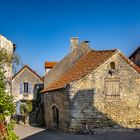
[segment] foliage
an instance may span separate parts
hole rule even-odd
[[[6,51],[2,50],[0,52],[0,120],[4,119],[4,117],[10,115],[14,112],[15,108],[14,104],[13,103],[13,97],[7,93],[5,92],[6,88],[7,80],[5,76],[4,77],[6,70],[5,72],[4,67],[5,63],[6,65],[10,65],[13,63],[11,62],[16,62],[18,61],[17,57],[16,57],[12,55],[8,55],[8,53]]]
[[[13,97],[6,92],[6,88],[7,80],[5,76],[5,72],[4,67],[5,63],[7,65],[11,65],[12,63],[12,58],[13,60],[12,56],[7,54],[6,51],[2,51],[4,50],[0,51],[0,129],[1,127],[0,131],[0,135],[1,133],[3,137],[2,139],[11,140],[16,140],[18,139],[13,131],[13,125],[12,123],[5,125],[5,117],[8,116],[9,116],[13,114],[15,110],[15,107],[13,101]]]
[[[8,55],[6,51],[2,50],[0,52],[0,65],[2,65],[6,63],[9,64],[12,62],[12,57],[13,59],[12,55]]]
[[[27,100],[26,102],[29,108],[29,110],[27,111],[31,112],[33,108],[32,101]]]
[[[20,110],[21,114],[25,115],[23,114],[28,113],[29,113],[29,107],[27,103],[25,102],[20,105]]]
[[[23,65],[23,64],[19,55],[15,53],[14,54],[12,58],[12,65],[13,73],[16,74],[17,72],[17,66],[22,65]]]
[[[12,63],[12,67],[14,74],[17,72],[17,65],[18,67],[21,63],[22,66],[22,62],[21,59],[19,55],[15,53],[11,55],[7,53],[3,48],[1,51],[0,49],[0,65],[3,66],[3,64],[11,65]]]
[[[31,112],[33,107],[32,106],[32,102],[28,100],[27,101],[22,103],[20,106],[20,110],[21,114],[28,113],[30,113]]]
[[[41,97],[40,91],[43,90],[44,86],[43,88],[43,84],[38,84],[36,85],[35,86],[34,94],[36,95],[35,101],[34,99],[33,104],[33,110],[34,110],[39,107],[42,102]]]
[[[2,121],[0,121],[0,140],[4,139],[5,138],[7,134],[6,129],[6,127]]]
[[[13,97],[11,95],[7,95],[9,94],[5,92],[5,88],[6,82],[5,78],[4,73],[1,66],[0,67],[0,119],[5,119],[2,117],[12,114],[14,111],[14,107],[15,109],[13,102]]]
[[[6,140],[19,140],[19,137],[17,137],[13,130],[14,130],[14,128],[15,122],[13,120],[11,123],[7,125],[7,135]]]

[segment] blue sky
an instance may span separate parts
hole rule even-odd
[[[23,62],[23,64],[27,64],[41,75],[45,74],[44,73],[44,64],[45,60],[52,61],[58,61],[64,57],[70,50],[70,46],[69,41],[70,37],[79,37],[79,41],[86,40],[90,40],[90,47],[94,49],[108,49],[117,48],[119,49],[128,56],[140,45],[140,1],[138,0],[0,0],[0,33],[2,34],[17,44],[17,52],[20,56]]]

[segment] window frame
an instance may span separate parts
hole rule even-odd
[[[29,93],[29,83],[27,82],[23,82],[24,88],[24,93]]]

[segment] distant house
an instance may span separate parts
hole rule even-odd
[[[137,66],[120,51],[116,49],[112,50],[92,50],[89,46],[89,42],[85,41],[78,45],[78,38],[73,38],[70,40],[71,44],[71,52],[65,57],[50,71],[45,75],[44,80],[44,89],[42,92],[42,97],[44,105],[45,118],[46,124],[47,129],[57,129],[67,132],[87,132],[104,131],[108,131],[112,129],[125,128],[140,128],[140,99],[140,68]]]
[[[20,100],[33,100],[34,98],[34,91],[35,89],[33,88],[37,87],[37,85],[43,84],[43,80],[36,72],[32,70],[29,66],[25,65],[22,69],[17,72],[18,73],[14,75],[12,79],[12,94],[14,98],[15,103],[16,102]]]
[[[54,62],[46,61],[44,65],[45,69],[45,74],[49,72],[57,63],[58,62]]]
[[[130,55],[129,59],[130,57],[130,60],[134,62],[134,63],[140,67],[140,46]]]

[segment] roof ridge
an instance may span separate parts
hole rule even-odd
[[[12,80],[25,68],[29,69],[32,73],[36,75],[41,81],[43,81],[42,77],[38,75],[35,71],[31,69],[28,65],[24,65],[12,78]]]
[[[113,51],[117,51],[119,49],[109,49],[105,50],[90,50],[93,51],[98,52],[102,52]]]

